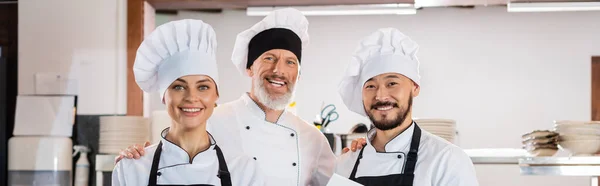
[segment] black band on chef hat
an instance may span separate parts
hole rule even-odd
[[[301,56],[302,44],[301,39],[292,31],[288,29],[282,28],[272,28],[261,32],[254,36],[249,43],[248,49],[247,70],[251,67],[254,61],[265,52],[274,49],[282,49],[287,50],[295,54],[298,60],[299,64],[301,60]]]

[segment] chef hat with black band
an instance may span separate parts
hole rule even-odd
[[[300,63],[302,55],[302,50],[308,43],[309,38],[308,33],[308,21],[304,15],[298,10],[291,8],[282,8],[274,11],[252,27],[238,34],[237,36],[232,55],[232,61],[242,75],[246,75],[246,69],[249,69],[257,58],[265,52],[274,49],[282,49],[287,50],[295,54]]]
[[[416,55],[419,47],[415,42],[395,28],[382,28],[364,38],[360,43],[348,66],[345,74],[339,86],[338,92],[347,108],[356,113],[367,116],[365,112],[362,97],[363,86],[367,80],[381,74],[388,73],[398,73],[410,79],[419,86],[420,84],[419,65],[419,61]]]
[[[172,21],[159,26],[150,34],[144,40],[137,51],[133,69],[135,78],[137,83],[142,90],[146,92],[152,92],[159,91],[162,101],[166,90],[177,78],[189,75],[205,75],[211,77],[218,88],[218,73],[216,59],[217,42],[215,33],[212,26],[200,20],[184,19],[185,20]]]

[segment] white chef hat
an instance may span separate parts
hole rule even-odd
[[[251,66],[255,59],[263,53],[271,49],[287,49],[294,53],[299,60],[301,60],[301,51],[308,43],[309,38],[308,31],[308,21],[302,13],[296,9],[290,8],[284,8],[273,11],[262,20],[250,28],[238,34],[235,43],[231,59],[234,64],[242,75],[246,75],[246,69]]]
[[[364,83],[369,79],[375,76],[386,73],[399,73],[409,78],[417,84],[420,84],[419,66],[419,62],[416,56],[418,49],[418,45],[408,37],[395,28],[382,28],[373,33],[362,40],[349,64],[346,72],[339,86],[339,93],[345,105],[352,111],[362,115],[367,116],[365,112],[362,97],[362,91]]]
[[[140,88],[146,92],[160,91],[162,101],[166,90],[177,78],[189,75],[206,75],[212,78],[218,87],[218,74],[216,60],[216,52],[217,46],[216,35],[212,27],[208,24],[200,20],[184,19],[185,20],[172,21],[159,26],[149,35],[143,41],[137,51],[135,62],[133,68],[136,81]]]

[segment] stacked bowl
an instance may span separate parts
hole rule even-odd
[[[150,124],[149,120],[147,118],[136,116],[101,116],[100,121],[99,153],[108,154],[118,154],[123,149],[135,144],[142,144],[149,140]]]
[[[456,136],[456,123],[454,120],[446,119],[414,119],[414,120],[418,125],[420,128],[431,133],[444,139],[445,139],[450,142],[454,142],[454,140]]]
[[[569,151],[572,155],[579,156],[587,156],[591,155],[596,154],[600,151],[600,121],[555,121],[555,131],[559,133],[559,143],[560,148]]]
[[[527,150],[528,153],[532,156],[553,156],[558,150],[557,143],[559,134],[555,132],[546,130],[537,130],[523,135],[522,138],[523,149]]]

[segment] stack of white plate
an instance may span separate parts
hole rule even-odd
[[[456,136],[456,123],[454,120],[446,119],[414,119],[414,120],[418,125],[420,128],[453,143]]]
[[[522,135],[522,140],[523,148],[527,151],[529,155],[538,157],[539,156],[553,156],[558,150],[557,143],[559,134],[555,132],[546,130],[536,130],[529,133]]]
[[[118,154],[122,150],[134,144],[142,144],[149,140],[150,123],[147,118],[136,116],[102,116],[100,119],[99,153],[108,154]]]
[[[570,151],[574,155],[583,156],[588,155],[592,155],[596,154],[600,152],[600,121],[555,121],[555,131],[559,133],[559,140],[558,145],[563,149]]]

